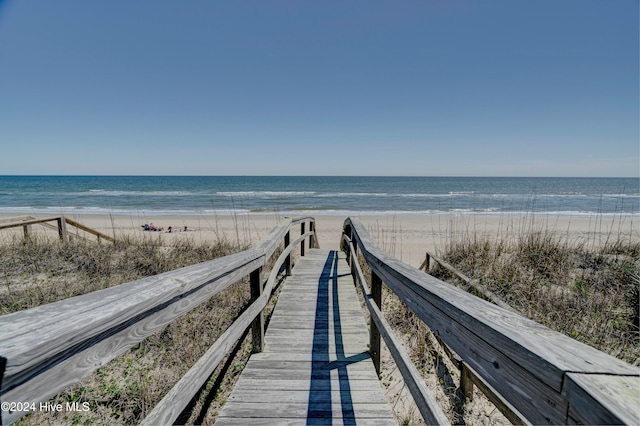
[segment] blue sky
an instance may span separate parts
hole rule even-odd
[[[611,176],[640,176],[638,0],[333,1],[172,1],[0,0],[0,174],[287,175]]]

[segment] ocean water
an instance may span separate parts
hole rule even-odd
[[[307,214],[360,215],[369,214],[443,214],[460,213],[493,215],[543,213],[566,215],[619,215],[640,217],[640,181],[635,178],[621,178],[427,177],[302,177],[140,176],[0,176],[0,214],[20,213],[55,214],[94,214],[203,215],[212,214],[279,213],[285,215]]]

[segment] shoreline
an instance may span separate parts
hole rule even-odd
[[[573,241],[596,245],[622,237],[640,240],[640,219],[623,215],[614,216],[598,215],[583,217],[532,213],[524,215],[489,215],[456,213],[452,214],[380,215],[376,214],[355,216],[365,225],[380,248],[407,264],[418,267],[424,259],[427,251],[440,252],[452,238],[475,236],[511,236],[533,231],[551,231]],[[150,215],[144,214],[128,215],[72,214],[67,217],[110,236],[153,237],[161,238],[167,243],[183,238],[190,238],[197,242],[213,242],[223,239],[243,244],[256,245],[282,220],[290,216],[260,213],[256,214],[216,215]],[[320,248],[338,250],[343,225],[348,215],[309,215],[316,219],[316,228]],[[42,218],[55,216],[25,212],[21,214],[0,214],[0,220],[5,221],[13,217],[28,216]],[[163,227],[164,231],[143,231],[143,225],[152,223],[158,227]],[[11,234],[11,230],[1,230],[0,240]],[[38,233],[46,228],[34,225],[33,230]],[[169,226],[180,231],[168,233]],[[22,228],[15,228],[14,233],[22,232]],[[185,225],[189,231],[184,231]]]
[[[323,209],[294,210],[256,209],[176,210],[126,210],[95,208],[76,208],[72,207],[49,209],[27,208],[0,208],[0,218],[5,217],[29,215],[34,216],[56,216],[60,215],[73,216],[99,216],[172,217],[176,216],[185,217],[243,216],[268,216],[291,217],[314,216],[324,217],[335,216],[341,217],[358,216],[441,216],[448,217],[454,215],[500,217],[540,216],[560,216],[582,218],[598,216],[617,218],[623,217],[635,219],[640,219],[640,211],[625,211],[605,212],[570,210],[538,211],[498,210],[492,208],[484,209],[417,210],[345,210]]]

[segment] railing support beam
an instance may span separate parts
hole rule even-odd
[[[352,276],[353,277],[354,285],[357,285],[356,272],[355,264],[359,261],[358,260],[357,250],[358,246],[357,244],[353,244],[353,254],[352,256],[349,250],[349,258],[348,258]],[[354,242],[354,232],[352,229],[349,236],[350,241]]]
[[[473,400],[473,391],[474,387],[471,375],[469,369],[462,363],[460,366],[460,389],[466,400],[471,401]]]
[[[58,229],[58,233],[61,240],[62,241],[67,241],[66,221],[64,217],[60,217],[58,218],[57,219]]]
[[[23,232],[24,238],[26,241],[29,237],[30,229],[31,229],[31,225],[24,225],[23,228]]]
[[[286,257],[285,262],[286,272],[286,276],[290,276],[292,271],[291,264],[291,256],[290,254]],[[288,248],[290,244],[290,233],[289,231],[285,234],[284,239],[284,249],[286,250],[287,246]]]
[[[300,254],[301,256],[305,256],[305,240],[302,240],[300,248]],[[304,235],[305,233],[305,222],[302,222],[301,225],[301,235]]]
[[[381,366],[381,338],[379,330],[372,320],[370,323],[370,351],[371,357],[378,375],[380,374]],[[373,301],[381,311],[382,303],[382,281],[372,270],[371,275],[371,297]]]
[[[253,352],[256,353],[262,352],[264,348],[264,332],[265,328],[264,313],[262,311],[252,323],[252,342]],[[263,293],[262,276],[262,266],[250,273],[250,282],[251,300],[254,301],[258,299]]]

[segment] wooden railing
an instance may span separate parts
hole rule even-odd
[[[370,350],[378,371],[380,367],[380,341],[382,337],[392,354],[422,415],[428,424],[446,424],[447,419],[430,394],[422,378],[381,313],[382,282],[386,284],[431,330],[461,370],[461,386],[466,394],[475,384],[515,423],[551,424],[580,423],[636,423],[639,418],[640,369],[544,327],[509,310],[480,299],[399,261],[379,249],[363,225],[357,219],[346,219],[344,226],[344,240],[355,281],[361,286],[372,321]],[[144,420],[145,424],[172,424],[238,339],[251,327],[254,350],[261,351],[264,340],[264,320],[262,313],[269,300],[278,272],[283,268],[290,274],[292,249],[298,247],[304,256],[306,239],[310,248],[317,246],[314,221],[311,217],[283,221],[258,245],[243,252],[92,293],[0,317],[0,401],[35,402],[45,401],[234,283],[249,276],[252,296],[251,304],[168,393]],[[0,424],[11,424],[27,412],[0,412]],[[281,252],[265,281],[262,269],[281,247]],[[370,288],[360,268],[358,256],[362,257],[371,271]],[[292,229],[298,225],[301,231],[293,236]]]
[[[287,219],[276,227],[260,244],[243,252],[98,291],[0,317],[0,401],[40,403],[47,400],[65,388],[81,379],[174,320],[183,315],[234,283],[249,275],[252,295],[252,303],[215,342],[203,356],[168,393],[144,420],[145,424],[172,424],[237,340],[251,327],[254,351],[261,351],[263,346],[264,325],[263,310],[268,302],[279,271],[283,268],[291,272],[291,252],[297,246],[303,256],[307,238],[309,247],[317,246],[314,218]],[[1,412],[1,424],[10,424],[24,415],[24,411]],[[262,269],[281,247],[282,251],[265,283]],[[290,235],[294,225],[300,225],[300,234]]]
[[[355,281],[361,285],[372,320],[370,349],[375,363],[379,367],[380,335],[384,339],[427,424],[448,422],[424,387],[424,383],[395,338],[380,311],[383,282],[425,323],[458,361],[462,379],[461,388],[465,394],[474,385],[494,400],[512,422],[529,424],[637,424],[640,419],[640,369],[547,328],[512,311],[483,300],[433,277],[390,256],[379,248],[360,221],[349,218],[344,223],[344,247],[348,254]],[[371,290],[367,286],[358,262],[358,253],[371,271]]]
[[[29,238],[31,225],[38,224],[53,229],[57,229],[60,240],[67,240],[69,236],[66,225],[72,226],[79,230],[84,231],[97,237],[98,241],[102,239],[113,242],[114,238],[77,222],[65,216],[59,216],[40,218],[28,217],[18,218],[7,223],[0,223],[0,230],[18,227],[22,227],[24,236],[25,238]],[[56,225],[53,225],[48,222],[56,222]]]

